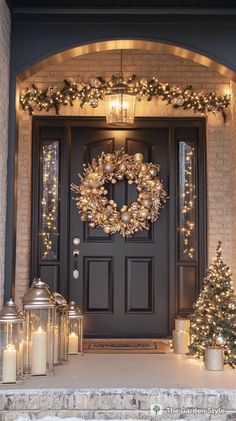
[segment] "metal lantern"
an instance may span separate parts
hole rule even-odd
[[[32,376],[47,375],[52,375],[54,371],[53,361],[54,357],[53,349],[55,309],[55,300],[46,283],[42,282],[40,278],[35,278],[31,287],[24,296],[22,300],[26,321],[26,333],[24,370],[26,374],[31,374]]]
[[[68,362],[68,342],[69,328],[68,305],[66,299],[59,293],[55,292],[53,294],[56,304],[55,320],[54,331],[54,364],[60,364]]]
[[[126,125],[133,124],[134,122],[135,113],[136,95],[130,92],[124,79],[122,74],[117,83],[112,86],[111,92],[105,95],[105,111],[107,123],[113,125]]]
[[[1,383],[11,383],[22,382],[23,378],[23,362],[24,344],[23,340],[24,328],[24,319],[20,311],[11,299],[5,305],[0,312],[0,377]]]
[[[69,318],[69,342],[68,351],[69,355],[78,354],[78,353],[82,354],[83,352],[83,316],[79,308],[73,300],[69,304],[68,308]]]

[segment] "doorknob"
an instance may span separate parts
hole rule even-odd
[[[74,238],[73,236],[72,243],[76,246],[78,246],[80,243],[80,238],[76,236]]]
[[[78,279],[79,275],[78,263],[79,259],[79,255],[80,253],[78,249],[74,249],[76,250],[73,250],[73,277],[74,279]]]

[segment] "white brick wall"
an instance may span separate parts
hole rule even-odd
[[[1,91],[0,100],[0,177],[0,253],[0,306],[2,305],[3,299],[4,272],[5,250],[5,243],[6,199],[7,177],[7,159],[8,137],[8,107],[9,85],[9,72],[10,50],[10,30],[11,26],[9,10],[4,0],[0,0],[0,93]]]
[[[236,241],[236,220],[234,225],[235,235],[231,234],[232,223],[231,222],[231,211],[236,212],[236,181],[234,191],[231,190],[230,165],[230,153],[234,147],[231,141],[232,118],[225,126],[221,116],[209,115],[207,119],[207,153],[208,213],[208,224],[209,258],[213,258],[218,240],[222,240],[226,262],[232,265],[236,276],[236,260],[234,256]],[[128,50],[124,52],[123,69],[126,76],[135,73],[139,78],[157,75],[160,81],[184,86],[191,83],[197,91],[215,91],[220,94],[226,92],[230,86],[230,81],[218,73],[212,70],[188,60],[173,56],[138,50]],[[31,172],[30,164],[31,160],[31,117],[21,111],[20,120],[19,171],[18,207],[16,292],[17,300],[23,294],[29,282],[30,204],[31,186],[30,182]],[[119,51],[109,51],[111,52],[96,53],[73,59],[56,66],[51,66],[36,74],[22,85],[22,89],[34,82],[39,86],[52,85],[59,83],[65,78],[72,78],[76,81],[89,79],[94,76],[99,74],[106,77],[118,72],[120,59]],[[171,106],[167,106],[160,101],[154,100],[148,103],[144,101],[138,103],[136,111],[137,116],[189,116],[196,115],[182,110],[175,110]],[[104,104],[101,103],[97,109],[92,109],[86,105],[82,110],[78,104],[73,107],[62,107],[61,115],[87,116],[104,115]],[[236,176],[236,145],[234,149],[235,158],[232,162],[235,166],[234,172]],[[235,196],[235,203],[230,200],[233,192]],[[236,129],[234,129],[234,138],[236,143]]]

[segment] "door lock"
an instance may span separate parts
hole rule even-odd
[[[79,255],[80,253],[78,249],[74,249],[76,250],[73,250],[73,277],[74,279],[78,279],[79,277],[79,271],[78,267]]]

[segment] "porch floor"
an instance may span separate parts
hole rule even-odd
[[[70,357],[70,364],[55,367],[55,376],[49,377],[42,377],[26,379],[22,385],[1,386],[0,390],[25,389],[34,389],[81,388],[164,388],[169,389],[177,388],[192,389],[198,388],[205,389],[236,389],[236,371],[226,365],[224,371],[214,372],[205,370],[203,362],[183,355],[178,355],[171,352],[166,354],[87,354]]]

